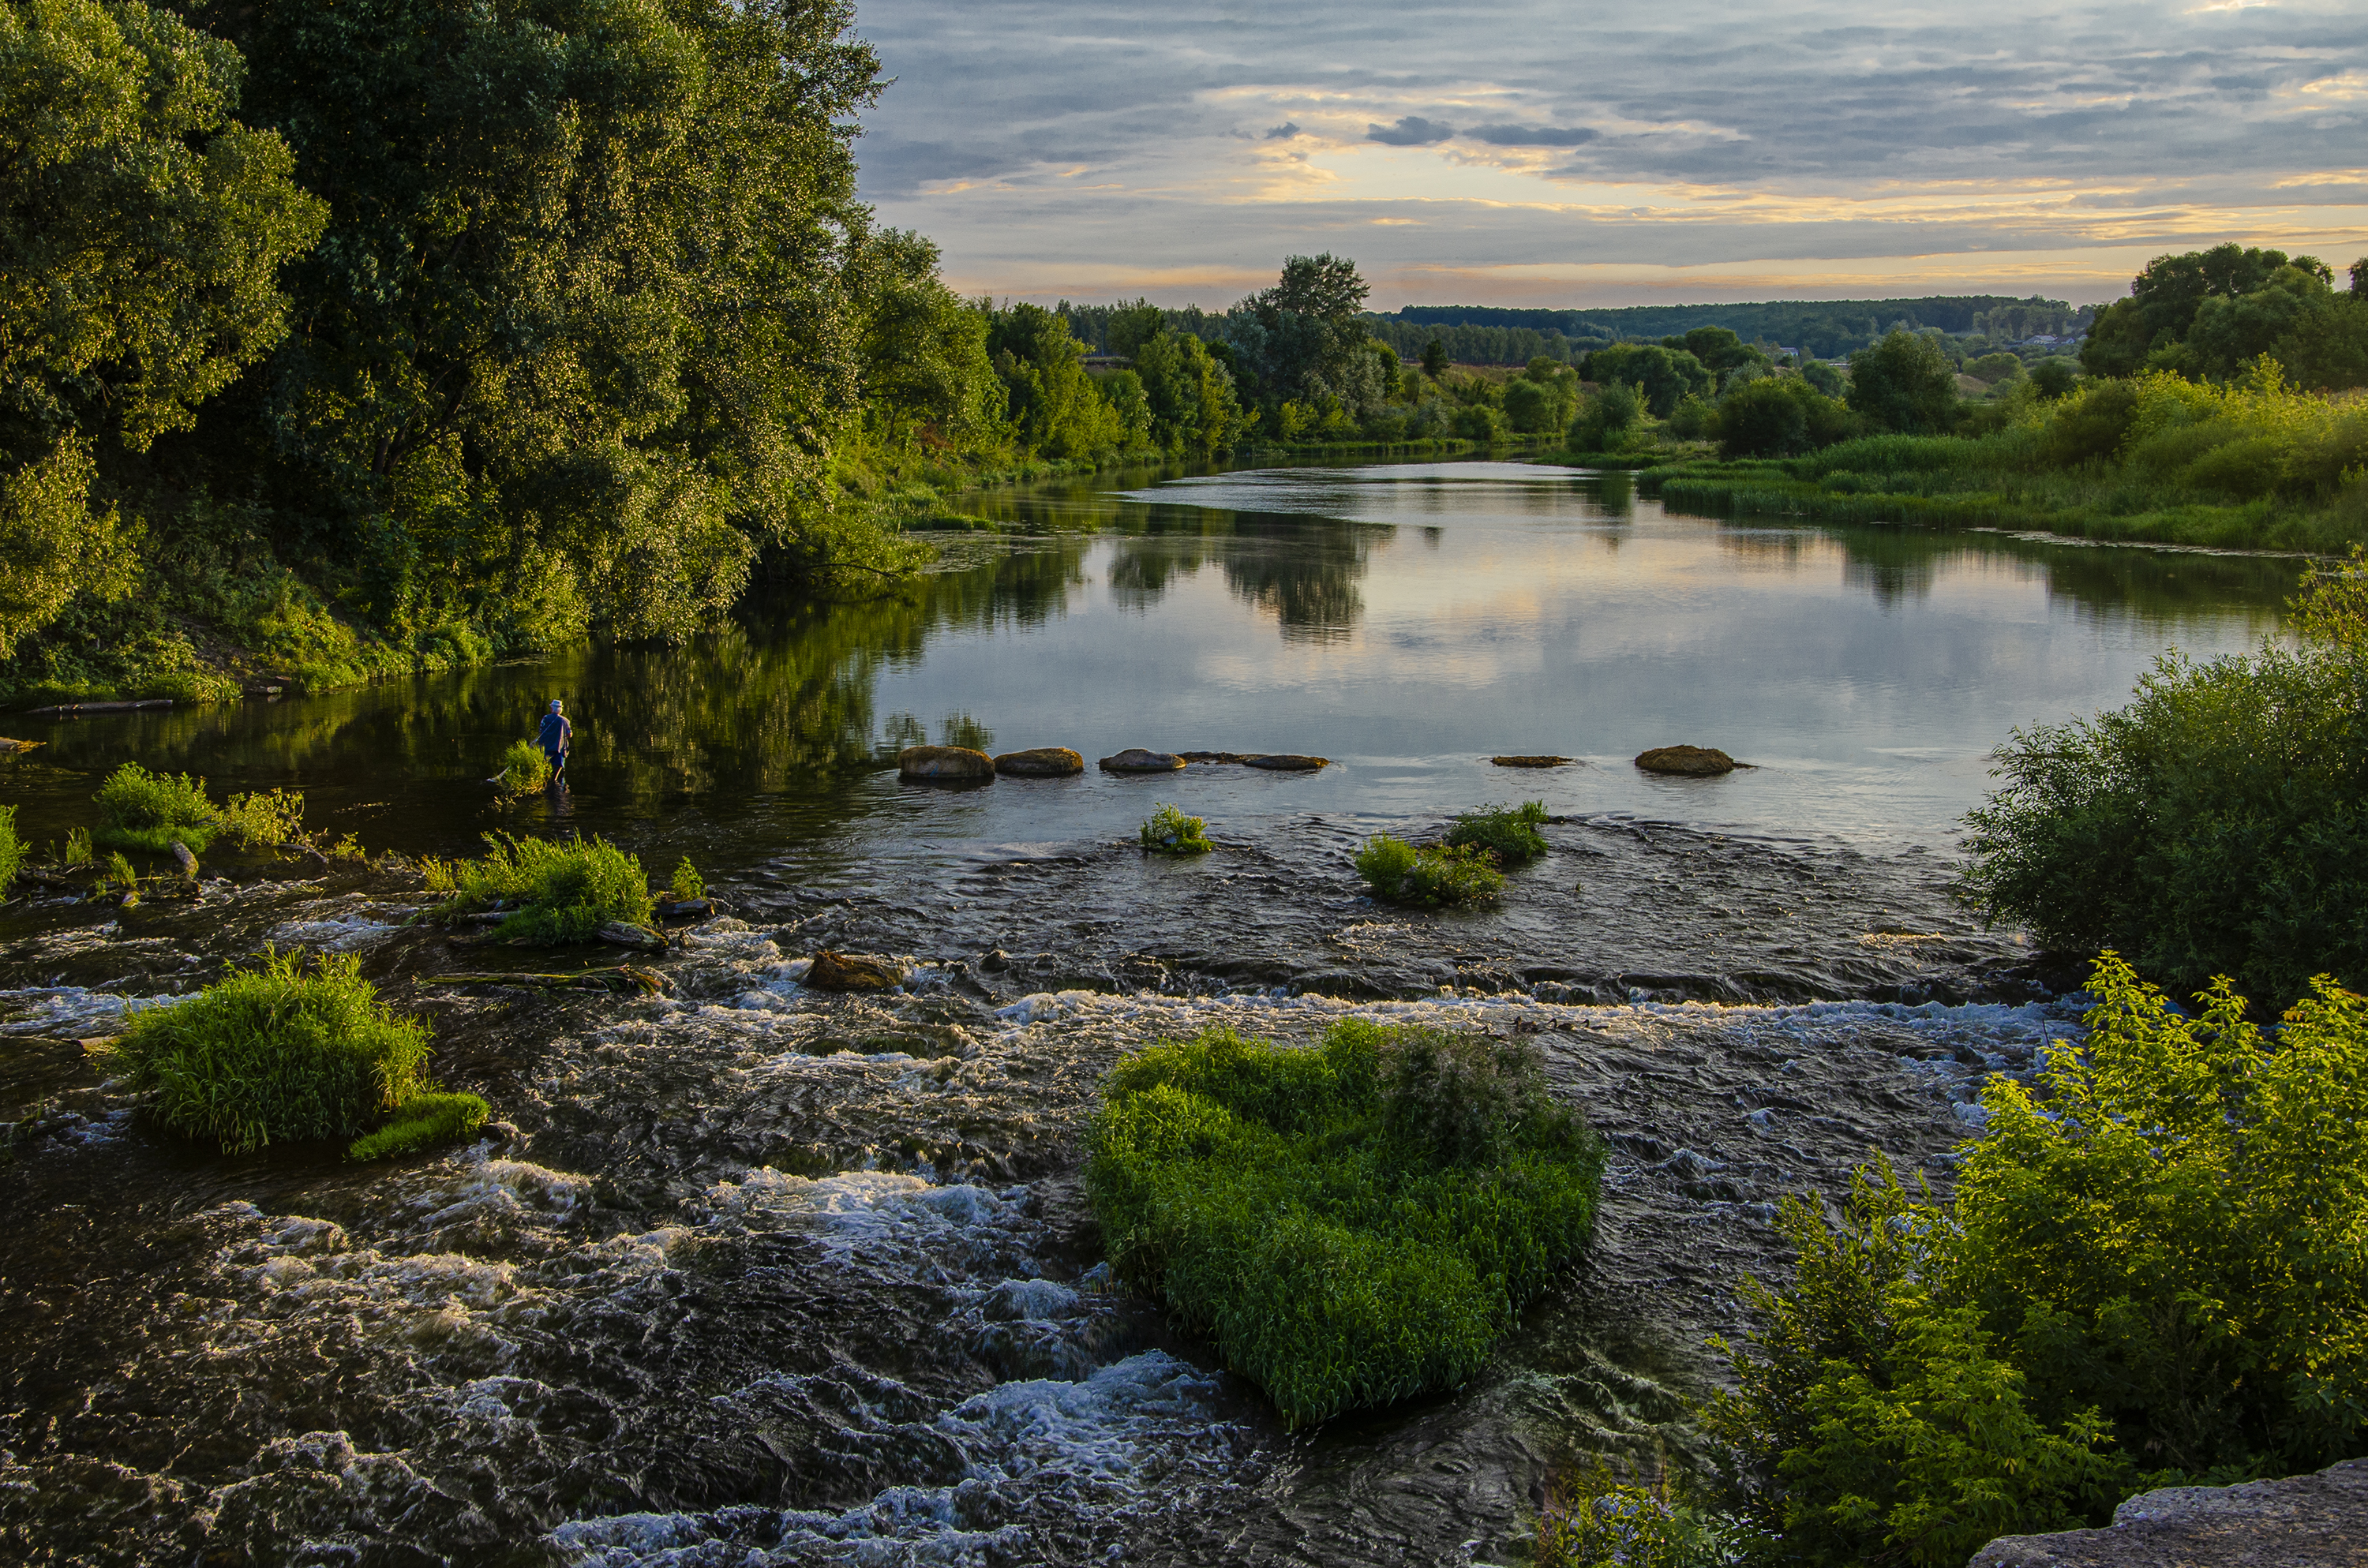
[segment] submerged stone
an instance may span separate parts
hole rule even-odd
[[[1488,758],[1497,767],[1519,768],[1550,768],[1570,764],[1575,759],[1565,756],[1541,755],[1499,755]]]
[[[1247,767],[1276,771],[1313,771],[1327,766],[1329,759],[1319,756],[1297,754],[1263,754],[1246,756],[1242,759]]]
[[[1005,776],[1020,777],[1064,777],[1082,773],[1085,765],[1082,756],[1073,749],[1054,746],[1032,748],[997,755],[993,760],[994,770]]]
[[[643,951],[664,951],[667,945],[666,937],[655,931],[636,924],[618,921],[601,923],[596,933],[601,941]]]
[[[1101,770],[1117,773],[1156,773],[1179,770],[1186,767],[1186,760],[1178,755],[1146,750],[1139,747],[1124,750],[1112,756],[1101,758],[1099,765]]]
[[[900,779],[928,781],[990,781],[996,777],[996,762],[984,752],[965,747],[921,745],[905,748],[897,756]]]
[[[802,983],[814,989],[840,992],[887,990],[902,984],[904,977],[903,968],[893,959],[885,956],[844,954],[825,949],[816,954]]]
[[[1731,772],[1740,765],[1722,750],[1680,744],[1649,749],[1634,756],[1634,767],[1649,772],[1691,777],[1713,777]]]

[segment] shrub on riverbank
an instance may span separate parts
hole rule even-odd
[[[24,857],[24,846],[18,836],[16,826],[17,806],[0,806],[0,898],[6,898],[20,869]]]
[[[1492,852],[1477,846],[1427,845],[1417,847],[1389,835],[1378,835],[1367,841],[1354,858],[1355,870],[1376,896],[1387,902],[1428,907],[1463,905],[1501,896],[1505,882]]]
[[[1121,1278],[1164,1302],[1181,1328],[1211,1337],[1228,1365],[1260,1384],[1292,1427],[1462,1382],[1481,1368],[1497,1338],[1585,1238],[1593,1217],[1603,1153],[1581,1119],[1546,1094],[1535,1049],[1526,1043],[1341,1021],[1315,1048],[1257,1043],[1223,1029],[1146,1050],[1113,1069],[1087,1139],[1087,1189]]]
[[[1715,1402],[1710,1425],[1739,1460],[1737,1504],[1771,1560],[1820,1565],[1893,1561],[1954,1567],[1991,1537],[2101,1523],[2119,1499],[2147,1486],[2308,1471],[2360,1451],[2368,1423],[2368,1000],[2321,983],[2270,1038],[2247,1020],[2247,1003],[2223,980],[2184,1017],[2116,956],[2096,965],[2086,1041],[2052,1052],[2040,1095],[2001,1076],[1986,1087],[1987,1137],[1964,1145],[1952,1202],[1915,1201],[1888,1167],[1861,1173],[1838,1226],[1806,1203],[1788,1199],[1779,1224],[1800,1256],[1791,1285],[1744,1291],[1767,1325],[1731,1355],[1737,1390]]]
[[[276,788],[268,792],[258,791],[231,796],[226,805],[218,811],[215,817],[222,830],[237,839],[243,847],[277,846],[300,838],[305,801],[302,793]]]
[[[2368,650],[2268,647],[2198,665],[2169,653],[2141,681],[2130,705],[2092,719],[2017,732],[1995,759],[2003,782],[1970,814],[1961,895],[1988,920],[2023,923],[2049,948],[2078,953],[2115,948],[2183,994],[2225,973],[2272,1008],[2304,994],[2313,975],[2327,971],[2349,985],[2368,985]]]
[[[1444,842],[1452,847],[1486,849],[1502,864],[1519,864],[1546,854],[1549,846],[1538,829],[1547,820],[1543,801],[1528,801],[1517,806],[1487,806],[1458,815]]]
[[[107,779],[94,798],[100,809],[103,823],[93,842],[107,846],[165,853],[176,839],[195,852],[205,849],[219,828],[219,813],[206,797],[203,779],[151,773],[139,764],[127,762]]]
[[[1178,807],[1170,804],[1160,804],[1152,816],[1141,824],[1140,836],[1143,848],[1149,852],[1178,857],[1189,857],[1209,852],[1215,847],[1206,835],[1204,819],[1185,815]]]
[[[639,859],[599,838],[556,840],[490,833],[484,835],[488,854],[477,859],[450,862],[428,859],[421,865],[429,889],[451,895],[436,913],[447,916],[511,901],[523,906],[495,926],[495,935],[556,943],[591,941],[604,922],[647,926],[655,903]]]
[[[353,1136],[368,1132],[391,1115],[416,1121],[423,1105],[446,1126],[454,1113],[443,1102],[469,1100],[480,1123],[485,1108],[474,1096],[438,1096],[426,1073],[429,1037],[424,1025],[393,1013],[360,973],[358,957],[323,954],[309,969],[298,955],[274,952],[254,970],[235,971],[192,1000],[140,1012],[112,1051],[130,1085],[151,1096],[153,1111],[165,1126],[186,1136],[217,1141],[225,1153],[241,1153],[278,1142]]]

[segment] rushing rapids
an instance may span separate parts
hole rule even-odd
[[[2253,638],[2292,571],[2260,560],[2146,557],[1688,522],[1565,480],[1474,468],[1474,481],[1424,469],[1406,494],[1337,473],[1201,480],[1189,506],[1054,492],[1030,502],[1037,537],[968,545],[916,605],[866,607],[662,653],[619,651],[279,705],[52,722],[0,778],[37,845],[86,821],[94,781],[127,755],[236,788],[302,788],[317,825],[409,855],[465,853],[480,828],[607,833],[657,875],[690,852],[723,908],[655,962],[666,989],[648,997],[434,982],[455,971],[574,965],[575,957],[455,945],[413,918],[432,900],[408,864],[215,857],[191,888],[122,909],[44,883],[0,910],[0,1319],[10,1337],[0,1416],[0,1552],[26,1562],[687,1564],[1503,1562],[1553,1472],[1595,1453],[1699,1458],[1690,1406],[1722,1376],[1708,1338],[1743,1326],[1735,1285],[1783,1266],[1770,1218],[1781,1195],[1836,1192],[1875,1147],[1943,1190],[1988,1074],[2028,1072],[2078,1013],[2011,932],[1984,931],[1950,901],[1948,831],[2003,730],[1957,687],[1993,679],[2025,704],[2107,701],[2173,632],[2202,650]],[[1077,1137],[1105,1069],[1131,1048],[1221,1023],[1271,1039],[1310,1038],[1347,1011],[1530,1037],[1613,1152],[1597,1235],[1480,1378],[1452,1394],[1288,1436],[1258,1395],[1110,1279],[1079,1187]],[[485,1096],[498,1121],[480,1142],[368,1166],[311,1146],[229,1159],[148,1127],[96,1049],[134,1009],[170,1005],[269,946],[356,952],[390,1001],[432,1024],[438,1077]],[[1428,836],[1489,791],[1543,795],[1551,854],[1512,875],[1501,908],[1440,915],[1376,905],[1349,866],[1367,833]],[[1159,778],[1006,779],[965,793],[897,782],[871,760],[928,732],[958,745],[1230,746],[1333,756],[1315,774],[1199,765]],[[488,802],[484,766],[556,687],[579,719],[571,794],[517,809]],[[1692,733],[1762,767],[1718,779],[1645,779],[1625,758]],[[894,955],[908,978],[887,994],[827,995],[799,982],[822,949]],[[1156,797],[1208,817],[1216,852],[1176,864],[1131,846]],[[1817,661],[1755,662],[1759,616],[1813,618]],[[1508,783],[1487,756],[1527,749],[1581,758]],[[1696,646],[1670,631],[1705,615],[1737,636]],[[1064,697],[1042,675],[1085,668],[1097,689]]]

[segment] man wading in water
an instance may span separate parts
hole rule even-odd
[[[572,723],[563,715],[561,700],[552,699],[548,711],[541,720],[538,740],[551,769],[551,788],[564,787],[564,776],[572,740]]]

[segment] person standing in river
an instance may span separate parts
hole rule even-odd
[[[551,786],[556,788],[563,787],[564,771],[572,743],[572,724],[563,713],[561,699],[553,699],[550,703],[548,712],[541,719],[538,740],[551,770]]]

